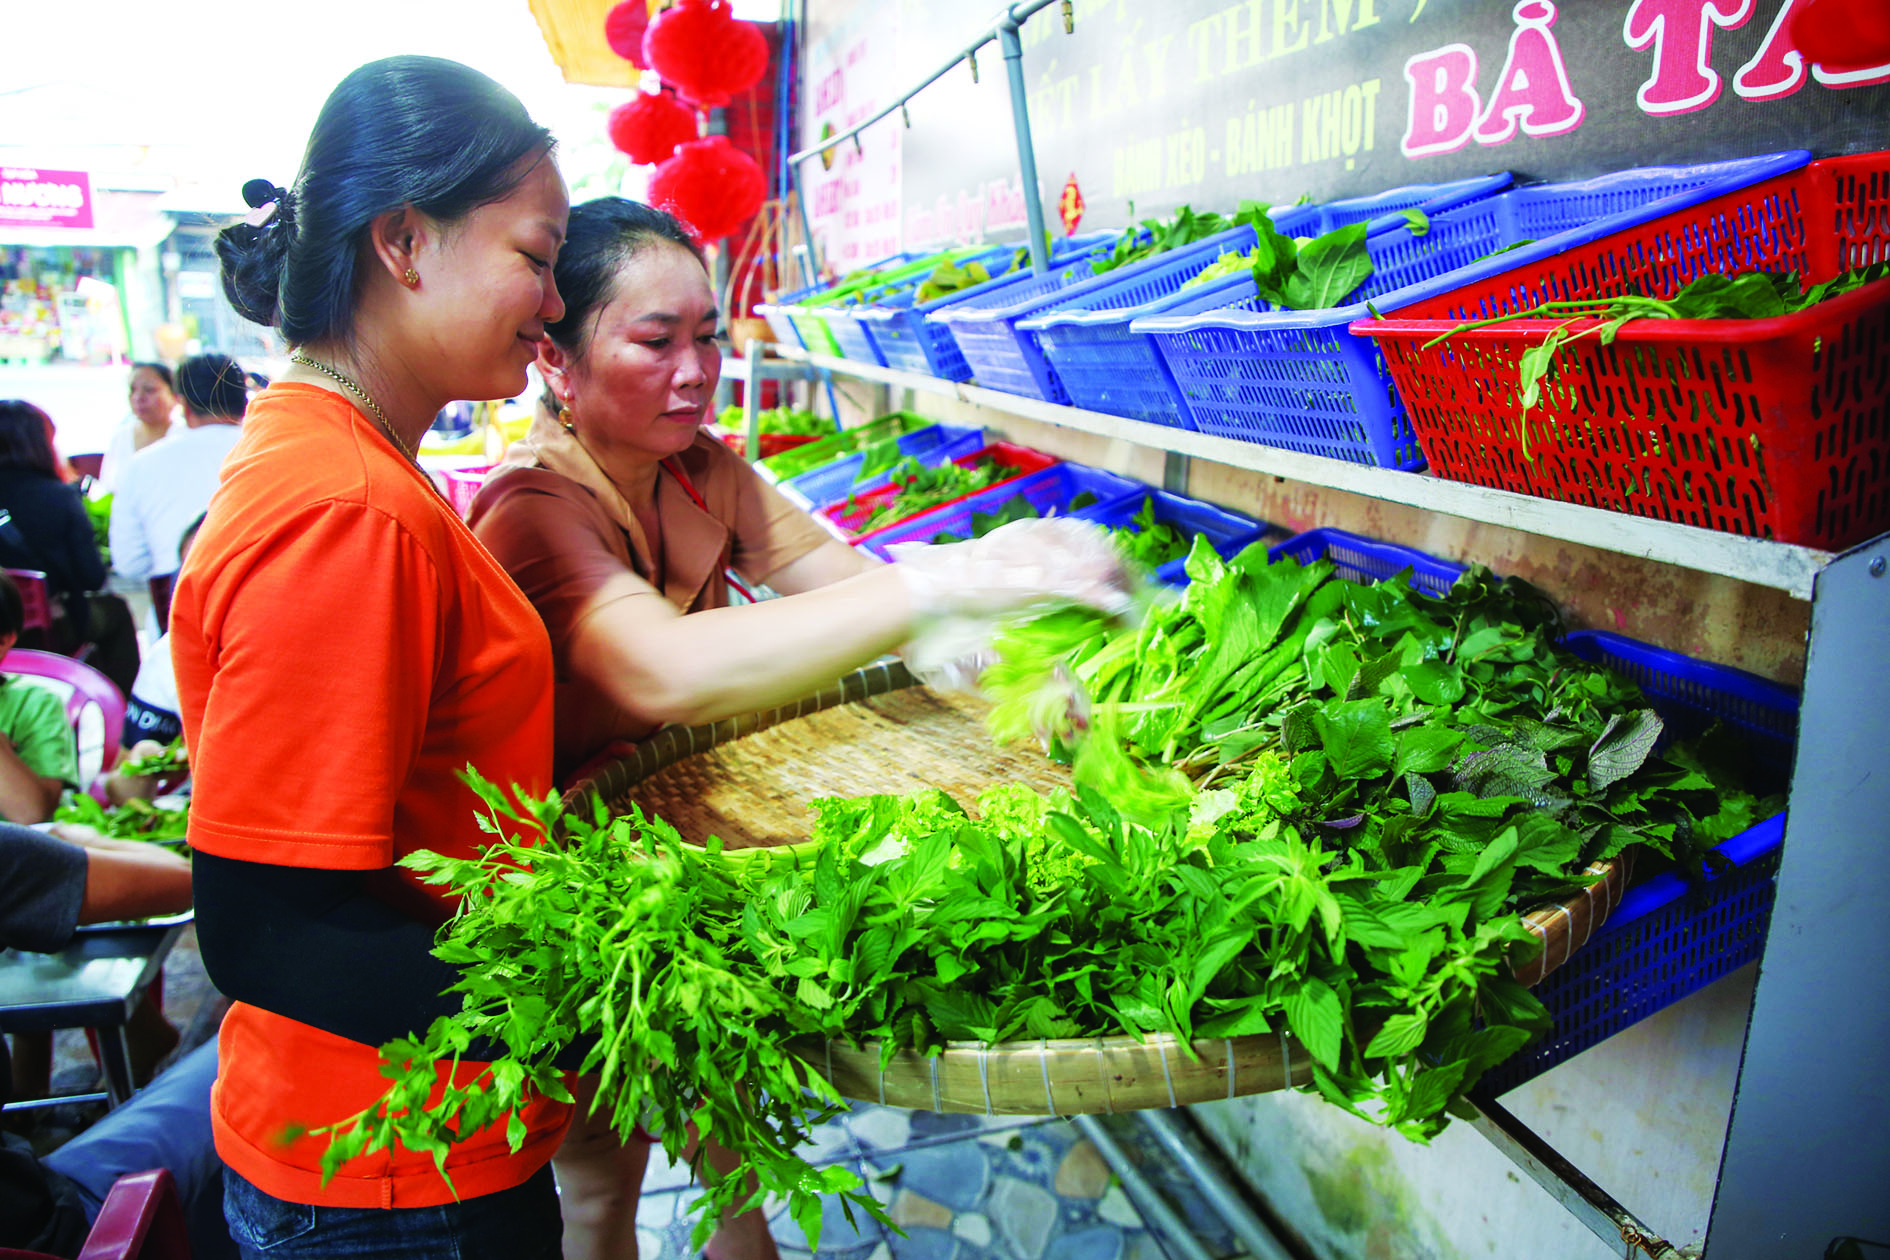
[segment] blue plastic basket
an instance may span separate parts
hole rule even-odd
[[[1635,885],[1592,937],[1533,990],[1554,1019],[1550,1034],[1486,1074],[1481,1089],[1495,1096],[1507,1091],[1759,958],[1773,905],[1785,817],[1780,813],[1716,847],[1696,870],[1664,872]],[[1798,697],[1792,690],[1733,668],[1706,663],[1603,631],[1569,634],[1566,645],[1577,654],[1635,680],[1666,724],[1666,736],[1686,736],[1717,718],[1738,727],[1746,737],[1755,788],[1782,789],[1795,742]]]
[[[843,500],[857,489],[873,487],[886,481],[884,473],[868,479],[859,488],[853,483],[864,463],[864,452],[855,452],[781,482],[777,487],[792,503],[811,512]],[[987,443],[982,429],[932,424],[897,438],[899,455],[913,457],[928,465],[942,463],[976,451]]]
[[[1250,275],[1237,275],[1178,296],[1136,319],[1131,327],[1159,356],[1174,385],[1184,422],[1198,431],[1382,467],[1410,470],[1423,466],[1424,456],[1375,341],[1349,332],[1348,324],[1458,286],[1495,251],[1527,240],[1561,250],[1799,167],[1810,155],[1799,151],[1725,162],[1631,170],[1580,182],[1519,188],[1433,216],[1422,237],[1403,226],[1373,234],[1366,243],[1375,271],[1347,306],[1314,311],[1277,311],[1258,296]]]
[[[1428,595],[1441,596],[1447,593],[1466,568],[1407,547],[1375,540],[1333,528],[1320,528],[1305,532],[1269,548],[1269,562],[1291,557],[1303,564],[1326,558],[1335,564],[1337,575],[1352,581],[1373,582],[1385,580],[1408,568],[1412,571],[1409,584]]]
[[[768,324],[771,334],[777,342],[805,346],[805,342],[789,315],[786,308],[821,291],[823,285],[815,284],[780,294],[773,302],[757,302],[753,309]]]
[[[828,317],[828,326],[844,357],[883,366],[893,366],[883,353],[874,334],[875,326],[864,319],[884,304],[893,303],[909,307],[914,294],[932,273],[928,271],[910,278],[863,293],[857,303],[837,308]],[[1010,246],[995,246],[977,251],[963,250],[953,251],[952,261],[961,266],[976,262],[988,267],[1008,262],[1016,247]]]
[[[1060,463],[1021,478],[989,488],[954,503],[946,504],[865,538],[858,545],[884,560],[891,560],[887,547],[898,542],[926,542],[944,531],[970,537],[974,513],[989,513],[1022,495],[1041,517],[1068,514],[1068,505],[1084,492],[1094,495],[1098,502],[1073,514],[1091,520],[1090,512],[1132,499],[1138,503],[1145,488],[1130,479],[1083,465]]]
[[[972,379],[973,371],[949,326],[928,316],[969,303],[997,290],[1013,290],[1018,280],[1032,278],[1027,270],[994,278],[986,283],[922,303],[914,302],[917,285],[855,312],[853,316],[865,325],[886,366],[933,375],[944,380],[965,381]],[[1052,274],[1074,262],[1091,260],[1098,252],[1108,249],[1118,234],[1106,231],[1054,240],[1050,258]]]
[[[1194,276],[1224,253],[1245,253],[1255,246],[1254,232],[1243,227],[1114,271],[1074,287],[1019,321],[1019,336],[1033,338],[1067,390],[1073,406],[1185,428],[1191,427],[1167,365],[1146,339],[1132,332],[1131,323],[1139,316],[1164,308]],[[1437,185],[1412,185],[1367,197],[1310,206],[1276,207],[1271,216],[1277,229],[1286,235],[1309,236],[1352,224],[1368,224],[1368,239],[1407,226],[1402,210],[1421,207],[1429,215],[1491,196],[1509,185],[1508,174]]]
[[[1189,534],[1204,536],[1222,558],[1231,558],[1270,532],[1273,527],[1220,507],[1152,488],[1115,503],[1092,505],[1073,514],[1111,529],[1131,526],[1132,519],[1142,512],[1145,500],[1152,503],[1156,521],[1173,525]],[[1186,586],[1185,555],[1159,566],[1154,573],[1155,579],[1169,586]]]

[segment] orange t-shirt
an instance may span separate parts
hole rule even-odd
[[[469,764],[496,783],[542,793],[551,787],[553,665],[547,635],[531,604],[425,479],[352,405],[323,389],[281,383],[254,401],[175,593],[170,644],[195,780],[188,840],[198,850],[234,859],[327,869],[378,870],[420,847],[464,857],[483,848],[474,795],[455,776]],[[239,1002],[223,1021],[212,1117],[217,1151],[232,1168],[273,1197],[308,1204],[355,1207],[427,1207],[454,1199],[428,1155],[398,1149],[350,1160],[325,1187],[319,1169],[325,1138],[278,1139],[290,1122],[315,1127],[351,1116],[384,1093],[375,1049]],[[446,1164],[460,1198],[489,1194],[522,1183],[550,1158],[568,1125],[569,1107],[541,1098],[526,1111],[528,1138],[514,1155],[499,1124],[456,1144]],[[451,907],[402,869],[395,895],[445,917]],[[342,975],[336,984],[371,985],[375,977]]]

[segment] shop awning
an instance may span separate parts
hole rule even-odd
[[[604,38],[604,20],[617,0],[529,0],[529,6],[552,56],[568,83],[606,87],[636,87],[640,70],[611,50]]]
[[[0,226],[0,246],[24,246],[40,248],[152,248],[168,237],[175,225],[174,220],[157,208],[162,194],[150,192],[134,192],[93,188],[93,228],[74,228],[27,226]]]

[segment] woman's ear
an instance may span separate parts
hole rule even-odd
[[[569,405],[571,401],[570,356],[547,336],[537,343],[537,366],[539,373],[553,394],[563,405]]]
[[[431,222],[411,205],[404,205],[376,217],[370,224],[369,239],[378,267],[397,283],[407,288],[417,287],[419,273],[414,264],[422,248],[428,243],[432,229]]]

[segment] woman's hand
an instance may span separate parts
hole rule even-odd
[[[1091,523],[1063,517],[1013,521],[978,539],[945,545],[899,544],[891,547],[896,569],[907,587],[915,618],[982,617],[1062,602],[1089,605],[1107,613],[1124,612],[1130,605],[1130,575],[1108,533]]]

